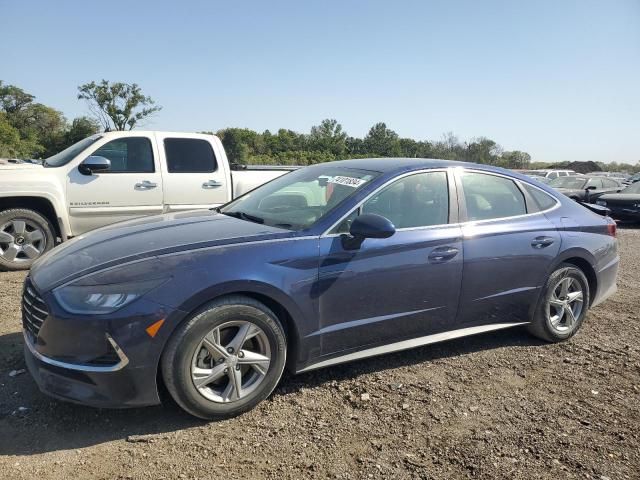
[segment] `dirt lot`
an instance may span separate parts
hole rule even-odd
[[[619,230],[622,264],[617,296],[591,312],[582,330],[572,341],[555,345],[543,344],[520,330],[503,331],[441,344],[284,379],[272,397],[255,410],[236,419],[211,424],[192,419],[172,405],[144,409],[105,411],[53,401],[40,393],[27,373],[11,376],[10,371],[24,368],[19,315],[19,295],[23,273],[0,273],[0,477],[13,479],[218,478],[384,478],[556,478],[640,479],[640,229],[630,227]]]

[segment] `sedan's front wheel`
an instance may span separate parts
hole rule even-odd
[[[270,394],[276,386],[282,374],[286,358],[286,339],[282,327],[273,312],[261,303],[247,297],[235,296],[215,301],[203,307],[174,333],[162,357],[162,373],[167,388],[174,399],[184,410],[200,418],[209,419],[230,417],[251,409]]]
[[[536,309],[532,323],[528,327],[531,334],[550,342],[557,342],[568,339],[575,334],[582,324],[589,308],[590,300],[589,284],[583,272],[575,266],[568,264],[562,264],[551,274],[547,281]]]

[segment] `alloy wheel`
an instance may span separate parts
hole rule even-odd
[[[271,363],[271,351],[268,339],[264,331],[252,322],[239,320],[224,323],[207,333],[197,346],[193,355],[191,365],[191,377],[194,385],[199,393],[208,400],[220,403],[234,402],[246,397],[256,390],[263,381]]]
[[[16,218],[0,226],[0,257],[9,262],[14,262],[18,263],[31,261],[40,256],[45,249],[47,243],[45,235],[41,227],[31,220]]]
[[[547,317],[552,328],[561,333],[565,333],[575,328],[583,309],[583,303],[584,293],[581,285],[579,281],[573,277],[567,276],[559,280],[553,288],[552,292],[547,304]]]

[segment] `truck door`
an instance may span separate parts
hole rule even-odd
[[[105,157],[111,161],[111,168],[107,171],[85,175],[76,167],[70,170],[67,179],[67,197],[70,222],[73,235],[75,236],[105,225],[142,216],[161,213],[163,206],[163,187],[157,151],[151,139],[145,135],[137,135],[133,133],[129,136],[110,140],[106,139],[96,143],[97,148],[89,155]]]
[[[157,134],[158,147],[163,153],[164,202],[166,211],[175,211],[199,208],[210,208],[224,204],[231,199],[230,173],[226,158],[221,152],[216,152],[216,146],[206,135],[196,136],[182,136],[178,134]]]

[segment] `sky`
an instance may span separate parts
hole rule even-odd
[[[453,132],[464,140],[486,135],[507,150],[529,151],[534,161],[612,161],[636,163],[640,160],[640,0],[556,0],[516,1],[507,0],[373,1],[356,0],[288,1],[123,1],[95,2],[36,0],[0,0],[0,80],[22,87],[43,103],[62,111],[68,119],[89,113],[85,105],[76,98],[78,84],[101,79],[137,83],[164,108],[144,128],[161,130],[198,131],[235,127],[277,131],[280,127],[305,132],[325,118],[336,118],[351,136],[364,136],[374,123],[383,121],[401,136],[436,141],[446,132]]]

